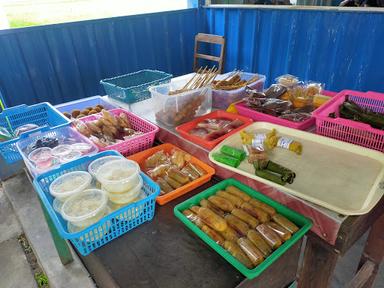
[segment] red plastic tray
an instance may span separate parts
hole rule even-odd
[[[176,127],[176,129],[182,137],[201,146],[210,150],[212,149],[219,143],[229,136],[243,129],[247,126],[254,122],[253,120],[247,117],[242,116],[237,114],[229,113],[221,110],[217,110],[210,113],[195,119],[195,120],[186,123]],[[189,134],[189,131],[196,127],[197,124],[202,121],[209,118],[212,119],[219,118],[232,120],[236,120],[236,119],[240,120],[245,123],[239,127],[220,137],[212,141],[208,141],[196,136]]]

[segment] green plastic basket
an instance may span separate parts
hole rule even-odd
[[[241,273],[250,280],[257,277],[272,264],[285,252],[296,243],[311,229],[312,225],[311,220],[262,194],[234,179],[230,178],[217,184],[181,203],[174,207],[175,216],[181,220],[184,224],[203,240],[207,244],[225,259]],[[291,238],[285,242],[262,262],[256,267],[252,269],[248,269],[228,252],[213,240],[183,215],[182,211],[189,208],[194,205],[199,205],[200,200],[205,199],[214,194],[219,190],[225,190],[226,187],[232,185],[238,188],[252,197],[261,201],[275,208],[278,213],[284,216],[295,224],[301,229],[293,234]]]

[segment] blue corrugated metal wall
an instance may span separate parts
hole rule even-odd
[[[236,68],[266,74],[269,82],[277,76],[284,73],[291,73],[308,80],[316,80],[326,83],[326,88],[336,91],[347,88],[351,89],[384,91],[384,17],[382,13],[297,10],[222,8],[202,8],[123,17],[0,31],[0,90],[9,106],[25,103],[29,104],[44,101],[48,101],[54,104],[80,98],[104,93],[99,83],[100,79],[146,68],[153,68],[179,75],[190,72],[192,67],[194,36],[198,31],[223,35],[227,38],[226,71]]]
[[[226,60],[226,71],[236,68],[266,74],[268,81],[273,80],[276,76],[286,73],[294,74],[308,80],[317,80],[326,83],[326,88],[336,91],[343,89],[372,90],[384,92],[384,14],[369,12],[351,12],[300,10],[256,9],[233,9],[211,8],[204,10],[206,14],[206,31],[215,34],[224,35],[227,41]]]
[[[7,105],[11,106],[23,103],[30,104],[43,101],[48,101],[54,104],[99,94],[104,92],[99,84],[100,79],[123,74],[145,68],[162,70],[178,75],[188,73],[192,70],[194,37],[200,22],[197,8],[184,10],[79,22],[0,31],[0,88],[3,93]]]

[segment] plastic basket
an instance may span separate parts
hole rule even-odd
[[[189,183],[162,196],[158,196],[156,201],[159,205],[163,205],[191,191],[209,181],[215,173],[214,169],[203,162],[192,156],[190,162],[197,165],[208,173],[199,178]],[[135,161],[140,165],[141,169],[145,168],[144,167],[145,160],[152,155],[157,152],[163,150],[166,152],[170,152],[174,149],[183,150],[169,143],[166,143],[136,154],[126,158]]]
[[[241,87],[241,88],[233,90],[218,90],[212,89],[212,105],[214,108],[226,110],[230,104],[241,100],[245,97],[246,93],[245,91],[245,87]],[[248,87],[257,91],[263,91],[266,78],[265,75],[250,73],[243,72],[241,75],[241,78],[248,81],[255,76],[259,76],[259,79],[249,84]],[[216,81],[217,80],[223,79],[232,72],[215,77]]]
[[[59,139],[59,144],[61,144],[65,141],[72,140],[71,142],[82,143],[86,143],[91,145],[92,147],[87,154],[90,155],[97,153],[98,149],[96,145],[90,140],[86,137],[81,134],[74,129],[69,126],[54,128],[45,127],[38,131],[33,133],[27,134],[22,134],[19,140],[16,144],[17,148],[23,159],[25,163],[27,168],[33,177],[53,169],[60,167],[63,164],[58,163],[57,165],[53,166],[49,169],[42,170],[35,167],[29,159],[28,156],[30,152],[29,146],[36,142],[39,139],[46,137],[51,137]]]
[[[225,259],[240,272],[249,279],[252,279],[258,276],[271,265],[285,252],[297,242],[309,231],[312,226],[311,220],[264,195],[256,191],[236,180],[231,178],[229,178],[213,186],[178,205],[174,209],[175,215],[191,230],[213,249]],[[220,190],[225,190],[226,187],[231,185],[235,186],[252,197],[263,202],[276,209],[277,213],[281,214],[294,223],[301,229],[293,234],[291,238],[285,242],[262,262],[261,264],[252,269],[248,269],[228,252],[218,244],[181,213],[186,209],[189,209],[191,206],[198,205],[202,199],[206,199]]]
[[[108,96],[115,99],[126,103],[131,104],[147,99],[151,97],[150,93],[148,90],[149,87],[161,84],[168,83],[172,77],[172,75],[161,71],[153,70],[147,70],[147,69],[111,78],[101,80],[100,82],[103,86]]]
[[[118,108],[119,107],[109,102],[104,100],[101,96],[92,96],[94,97],[90,97],[69,102],[61,104],[55,106],[56,109],[62,113],[67,112],[67,113],[71,113],[71,111],[76,109],[81,110],[82,110],[88,107],[93,107],[97,105],[101,105],[107,110]]]
[[[250,118],[256,121],[263,122],[267,122],[276,124],[299,130],[306,130],[315,124],[316,121],[314,117],[312,117],[304,121],[300,122],[295,122],[284,119],[267,114],[260,112],[254,110],[246,106],[245,102],[241,102],[236,104],[234,104],[239,114]],[[337,93],[330,91],[325,91],[321,91],[323,95],[333,97]],[[319,107],[312,112],[318,111],[322,107]]]
[[[176,131],[185,139],[189,140],[205,148],[209,149],[213,149],[216,145],[229,136],[243,129],[247,126],[253,122],[252,119],[239,115],[219,110],[215,111],[194,120],[176,127]],[[189,131],[196,127],[197,124],[206,119],[219,119],[217,118],[232,120],[237,120],[235,119],[241,120],[244,124],[239,127],[220,137],[212,141],[206,141],[200,137],[189,134]]]
[[[316,132],[319,134],[347,142],[384,152],[384,131],[374,128],[367,124],[347,119],[339,118],[339,106],[345,101],[347,96],[359,106],[363,108],[368,108],[376,112],[384,113],[384,94],[373,92],[361,92],[348,90],[344,90],[323,106],[318,109],[314,114],[316,121]],[[337,118],[330,118],[329,113],[335,113]]]
[[[26,124],[35,124],[42,127],[44,126],[55,127],[68,125],[70,121],[53,107],[48,103],[45,102],[29,106],[25,105],[25,104],[5,109],[4,111],[0,113],[0,127],[5,127],[11,132],[15,130],[16,128]],[[12,164],[23,159],[18,151],[15,143],[19,140],[19,136],[14,139],[0,143],[0,154],[8,164]],[[37,131],[38,129],[24,133],[24,135]]]
[[[134,130],[143,132],[143,134],[124,141],[119,143],[114,144],[106,147],[103,147],[96,145],[99,149],[99,151],[111,150],[115,150],[126,156],[139,152],[152,147],[155,137],[155,136],[159,129],[157,126],[146,120],[130,112],[119,108],[108,111],[116,116],[122,113],[126,114]],[[101,115],[99,114],[95,114],[80,119],[80,121],[87,122],[95,120]]]
[[[140,225],[150,220],[154,217],[155,209],[155,197],[159,194],[160,190],[159,186],[143,173],[140,174],[144,184],[142,190],[147,196],[146,198],[121,208],[109,214],[96,223],[82,231],[75,233],[69,233],[67,227],[67,222],[59,214],[55,212],[52,205],[54,199],[49,192],[49,186],[54,179],[66,173],[74,171],[87,171],[88,165],[93,161],[98,158],[110,155],[121,155],[114,151],[107,151],[91,156],[86,156],[72,162],[65,164],[59,169],[52,170],[37,177],[33,183],[35,189],[59,233],[62,238],[70,240],[80,254],[85,256],[100,247]]]

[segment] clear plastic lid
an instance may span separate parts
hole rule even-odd
[[[140,168],[138,164],[134,161],[126,159],[117,160],[105,163],[99,167],[96,176],[97,180],[103,184],[125,183],[130,181],[138,175]]]
[[[52,158],[53,157],[52,153],[52,149],[48,147],[42,147],[34,150],[28,155],[28,159],[35,163],[38,162],[43,162],[48,160]]]
[[[75,171],[73,172],[67,173],[59,177],[52,182],[49,188],[51,195],[58,198],[59,200],[63,200],[86,189],[90,184],[92,180],[92,176],[88,172],[84,171]]]
[[[72,222],[80,222],[93,217],[102,211],[104,214],[107,207],[108,198],[106,192],[98,189],[87,189],[80,193],[72,196],[65,201],[62,208],[62,215],[65,220]]]
[[[127,204],[138,201],[140,200],[141,190],[143,186],[143,181],[141,177],[139,177],[140,179],[138,184],[133,188],[129,191],[125,193],[117,194],[113,193],[109,193],[107,192],[108,197],[111,202],[118,204]]]
[[[91,162],[88,167],[88,171],[92,176],[96,177],[97,172],[102,165],[106,163],[111,161],[125,159],[121,156],[106,156],[97,159]]]
[[[79,143],[72,144],[71,147],[73,151],[77,151],[83,154],[86,154],[92,151],[94,147],[91,144],[83,142],[79,142]]]
[[[64,163],[71,161],[72,161],[81,157],[82,155],[82,153],[78,151],[72,151],[67,154],[61,156],[60,159],[61,162]]]
[[[59,157],[63,157],[63,156],[67,155],[72,152],[72,150],[71,145],[63,144],[52,149],[52,154],[55,156]]]

